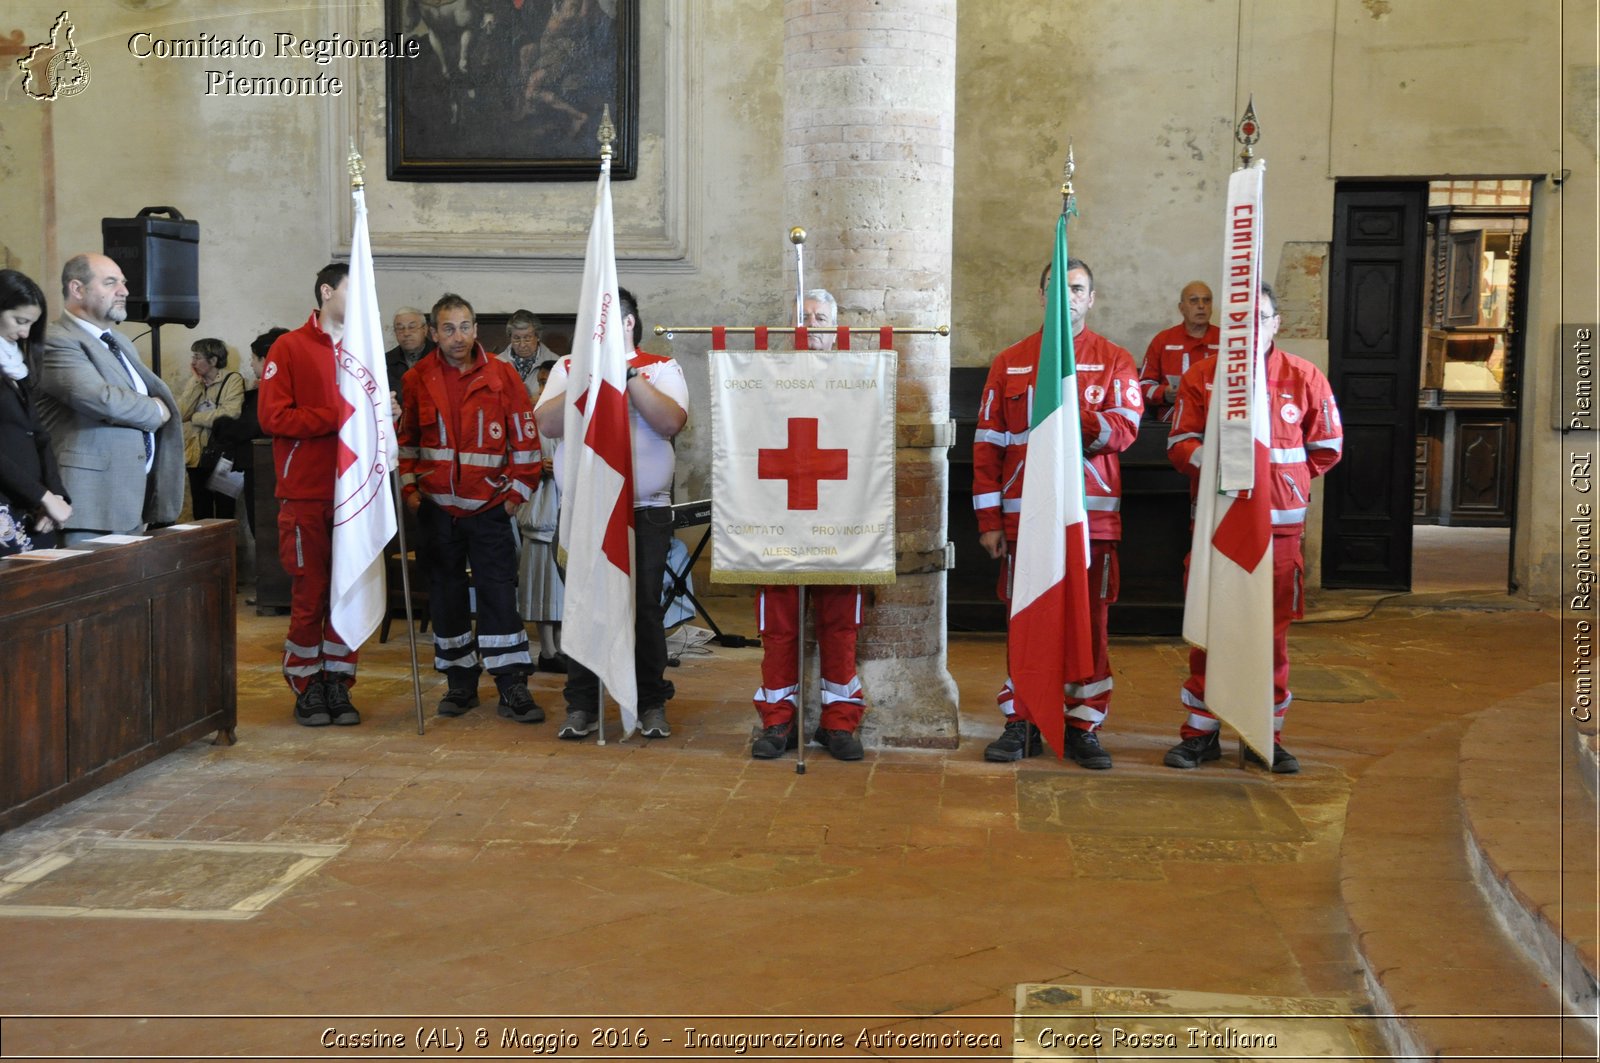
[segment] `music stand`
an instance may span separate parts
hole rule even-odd
[[[689,586],[689,580],[693,567],[711,539],[711,504],[709,499],[673,505],[672,510],[675,530],[704,526],[705,530],[698,544],[694,547],[681,571],[673,569],[669,559],[666,569],[670,582],[664,594],[663,603],[668,604],[680,597],[687,598],[713,632],[713,641],[729,649],[760,645],[760,639],[724,633]]]

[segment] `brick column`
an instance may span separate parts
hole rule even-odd
[[[806,287],[827,287],[839,299],[841,322],[855,327],[946,324],[950,317],[955,81],[956,0],[784,0],[784,224],[806,228]],[[871,710],[863,729],[866,740],[891,745],[953,746],[957,740],[957,692],[946,667],[946,582],[942,564],[946,537],[949,340],[926,336],[899,338],[897,486],[898,580],[872,590],[859,648],[860,673]]]

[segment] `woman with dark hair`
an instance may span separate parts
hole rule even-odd
[[[56,531],[72,513],[49,437],[37,417],[30,391],[30,363],[45,331],[45,296],[35,281],[16,270],[0,269],[0,556],[56,545]]]
[[[202,338],[192,345],[191,371],[193,376],[178,402],[186,433],[186,455],[195,520],[216,517],[230,520],[235,514],[235,500],[225,494],[211,491],[206,485],[215,467],[218,455],[215,450],[208,451],[214,422],[221,417],[237,418],[242,410],[245,391],[242,375],[225,371],[228,354],[226,346],[220,339]]]

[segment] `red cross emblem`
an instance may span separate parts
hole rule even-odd
[[[341,437],[337,442],[336,461],[336,476],[343,476],[357,460],[357,455],[346,444]],[[338,403],[340,429],[356,412],[355,408],[347,401],[341,392]]]
[[[759,448],[757,475],[760,480],[787,480],[787,508],[791,510],[818,510],[818,485],[820,480],[844,480],[848,478],[848,451],[844,449],[818,449],[818,418],[789,418],[788,423],[788,444],[786,448]]]

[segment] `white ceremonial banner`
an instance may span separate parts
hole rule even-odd
[[[634,622],[635,532],[632,491],[633,463],[626,376],[629,337],[625,337],[617,277],[609,155],[602,162],[581,284],[563,413],[563,483],[558,535],[565,566],[562,649],[569,657],[593,671],[618,705],[625,738],[633,733],[638,723]]]
[[[340,428],[335,470],[330,603],[331,625],[349,647],[359,648],[380,625],[387,603],[383,550],[397,530],[394,500],[388,477],[399,465],[383,341],[383,324],[378,308],[364,191],[353,191],[355,218],[345,310],[345,332],[335,352],[339,392],[345,412]]]
[[[881,350],[724,351],[710,351],[713,422],[712,501],[712,582],[775,584],[891,584],[895,577],[895,464],[896,352]]]
[[[1219,356],[1202,447],[1183,624],[1183,638],[1207,652],[1205,708],[1239,732],[1241,739],[1270,765],[1274,756],[1273,639],[1273,570],[1270,514],[1268,401],[1265,370],[1250,353],[1257,342],[1256,296],[1260,275],[1264,161],[1258,160],[1250,169],[1235,171],[1229,181],[1222,302],[1226,319],[1223,335],[1229,337],[1229,326],[1243,333],[1246,365],[1230,372],[1228,355]],[[1225,479],[1229,472],[1227,424],[1242,423],[1247,451],[1243,461],[1254,489],[1230,494]],[[1241,397],[1230,398],[1229,375],[1243,379],[1248,388]]]

